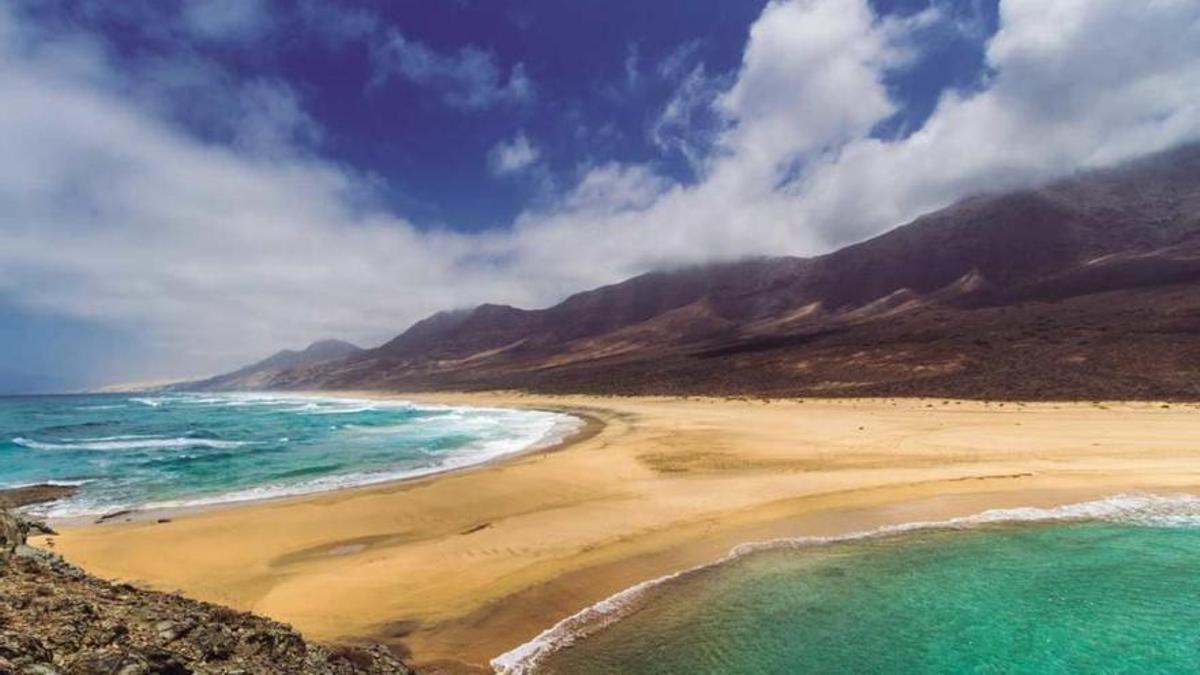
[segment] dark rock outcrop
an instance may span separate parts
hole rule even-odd
[[[46,484],[38,484],[21,487],[0,490],[0,509],[7,508],[13,509],[30,505],[56,501],[76,494],[79,490],[77,486]]]

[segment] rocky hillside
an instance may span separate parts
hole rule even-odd
[[[555,392],[757,395],[914,395],[989,398],[1200,398],[1200,147],[1194,144],[1119,167],[1082,174],[1041,188],[972,198],[858,244],[815,258],[769,258],[653,273],[576,295],[553,307],[533,311],[494,304],[431,316],[379,348],[321,364],[279,371],[261,385],[268,388],[532,389]]]
[[[254,615],[169,594],[146,591],[124,584],[112,584],[90,576],[52,554],[26,545],[27,535],[49,532],[42,526],[0,508],[0,673],[87,675],[130,675],[207,673],[218,674],[276,673],[281,674],[406,674],[412,672],[382,648],[324,647],[307,642],[289,626]]]
[[[267,358],[234,371],[203,380],[177,383],[162,388],[168,390],[231,390],[265,388],[280,373],[289,370],[300,370],[320,364],[352,357],[362,352],[362,349],[351,343],[338,340],[329,339],[315,342],[300,351],[285,349]]]

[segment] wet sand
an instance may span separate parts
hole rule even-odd
[[[1200,491],[1200,408],[1194,405],[1137,403],[995,403],[902,399],[763,401],[701,399],[565,397],[496,393],[402,396],[429,401],[576,411],[596,421],[577,442],[473,469],[395,484],[182,514],[165,523],[150,521],[66,527],[55,540],[55,550],[94,573],[254,611],[291,623],[312,638],[330,641],[382,640],[410,653],[415,664],[465,672],[530,639],[557,621],[637,582],[717,559],[738,543],[788,536],[845,533],[893,523],[950,518],[999,507],[1048,506],[1130,491]]]

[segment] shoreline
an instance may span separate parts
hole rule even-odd
[[[370,486],[182,516],[170,524],[114,523],[63,531],[56,549],[88,570],[285,619],[316,639],[339,641],[378,640],[411,654],[415,662],[453,672],[472,672],[580,610],[648,579],[718,560],[739,544],[785,537],[837,534],[915,520],[941,520],[995,508],[1060,505],[1130,491],[1194,492],[1200,484],[1199,414],[1191,407],[1150,404],[1002,404],[906,399],[760,402],[655,398],[549,397],[511,392],[490,394],[383,394],[415,401],[584,412],[603,423],[593,435],[557,449],[402,485]]]
[[[1200,496],[1188,493],[1161,496],[1148,491],[1147,494],[1123,494],[1082,502],[1071,502],[1048,508],[1022,507],[985,510],[979,513],[942,520],[901,522],[864,531],[855,531],[825,536],[789,537],[739,544],[717,560],[645,580],[583,609],[539,633],[535,638],[493,659],[490,664],[499,675],[531,675],[549,658],[634,613],[641,608],[648,595],[660,587],[703,574],[712,573],[745,557],[781,550],[815,550],[827,546],[859,542],[863,540],[913,537],[936,532],[965,532],[991,526],[1022,526],[1087,522],[1127,522],[1132,521],[1175,522],[1176,514],[1168,513],[1176,507],[1186,506],[1193,521],[1200,506]]]
[[[992,509],[969,515],[933,521],[912,521],[880,526],[874,529],[826,535],[788,537],[740,543],[720,558],[640,582],[562,619],[530,640],[492,659],[489,665],[502,675],[531,675],[547,659],[638,611],[647,596],[661,586],[717,570],[748,556],[784,550],[802,551],[865,540],[901,538],[937,532],[963,532],[996,525],[1015,526],[1058,523],[1107,522],[1143,518],[1170,521],[1172,513],[1154,513],[1161,509],[1186,505],[1194,518],[1200,506],[1200,497],[1193,493],[1177,493],[1166,495],[1148,492],[1129,494],[1124,493],[1082,502],[1070,502],[1050,507],[1020,507]]]
[[[209,502],[168,506],[136,505],[106,512],[60,516],[35,514],[54,527],[81,527],[114,523],[152,522],[211,511],[304,499],[320,495],[376,489],[476,470],[531,454],[557,451],[598,434],[603,424],[596,418],[584,412],[559,409],[530,407],[523,410],[561,414],[569,417],[573,428],[563,434],[551,432],[542,438],[515,451],[497,454],[476,462],[461,465],[419,470],[412,474],[356,484],[294,493],[222,500],[218,494]],[[296,397],[313,396],[329,397],[333,395],[351,400],[410,400],[388,395],[370,395],[364,392],[306,392],[287,393]],[[26,486],[0,487],[0,495],[6,492],[23,488],[56,485],[57,481],[44,481]],[[54,504],[54,500],[44,504]],[[482,408],[475,406],[461,407]]]

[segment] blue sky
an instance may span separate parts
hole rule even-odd
[[[682,79],[700,64],[714,73],[731,73],[738,66],[748,27],[765,3],[713,0],[618,3],[589,0],[578,2],[436,2],[412,0],[339,5],[271,0],[212,2],[213,34],[188,23],[186,3],[37,3],[32,14],[53,31],[86,31],[110,46],[119,65],[133,73],[180,61],[166,113],[195,136],[228,143],[239,130],[230,124],[229,90],[260,86],[282,87],[312,123],[296,131],[295,139],[322,156],[374,176],[383,205],[418,225],[470,231],[507,226],[526,205],[567,187],[581,163],[614,161],[656,162],[662,170],[684,180],[691,173],[686,159],[654,144],[649,130]],[[520,135],[535,143],[541,172],[535,176],[497,176],[488,153]]]
[[[188,21],[187,3],[35,3],[29,14],[53,32],[85,31],[108,44],[118,64],[130,72],[154,71],[160,81],[149,86],[171,87],[167,116],[196,136],[216,142],[236,141],[228,90],[281,87],[310,120],[295,131],[295,139],[323,157],[375,176],[382,204],[417,225],[471,231],[507,226],[522,210],[572,187],[582,166],[613,161],[651,163],[662,173],[682,182],[697,179],[675,129],[656,129],[665,106],[698,67],[711,80],[735,77],[750,26],[766,4],[763,0],[665,0],[658,2],[508,2],[407,0],[346,5],[269,0],[209,2],[212,27],[199,29]],[[944,89],[972,87],[983,72],[983,41],[995,28],[995,3],[943,5],[978,32],[966,33],[945,24],[924,34],[922,56],[909,68],[889,74],[888,85],[904,106],[879,127],[879,134],[894,135],[918,128]],[[507,176],[490,160],[496,147],[520,137],[536,149],[538,172]],[[882,16],[911,16],[929,8],[928,0],[880,0],[871,6]],[[158,68],[182,60],[169,75]],[[696,122],[715,125],[698,114]]]
[[[1034,182],[1084,167],[1106,164],[1196,137],[1200,8],[1192,2],[1162,2],[1141,10],[1113,0],[849,0],[473,1],[129,0],[0,0],[0,87],[14,94],[0,120],[0,266],[0,372],[46,375],[55,385],[200,374],[328,336],[378,344],[432,310],[490,301],[542,306],[578,290],[653,268],[758,254],[814,255],[873,234],[969,194]]]

